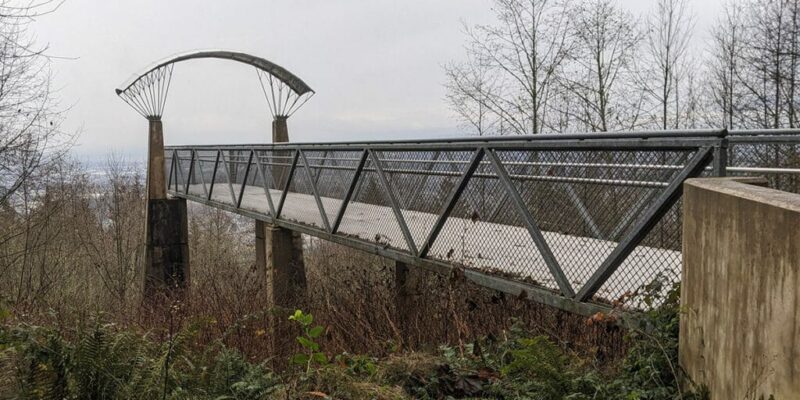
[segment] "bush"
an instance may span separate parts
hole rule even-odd
[[[249,363],[236,351],[220,346],[213,355],[188,347],[193,335],[192,328],[181,331],[163,343],[154,342],[143,336],[120,330],[115,325],[98,323],[90,329],[73,332],[69,335],[52,329],[22,324],[11,327],[0,325],[0,376],[10,377],[10,384],[0,389],[0,398],[47,399],[204,399],[263,399],[280,388],[280,380],[263,365]]]
[[[637,328],[628,331],[629,351],[623,361],[613,368],[597,370],[594,360],[571,353],[545,336],[529,334],[519,322],[499,337],[489,336],[457,347],[443,346],[436,353],[412,352],[392,354],[383,359],[362,355],[341,354],[328,361],[317,341],[326,328],[315,325],[313,316],[298,310],[292,317],[303,330],[297,339],[304,351],[293,357],[302,366],[302,370],[290,370],[279,376],[266,365],[249,361],[240,352],[218,343],[210,348],[196,344],[198,325],[188,325],[159,339],[97,321],[87,328],[63,331],[26,324],[0,324],[0,398],[49,399],[260,399],[275,398],[422,399],[477,398],[506,399],[637,400],[701,399],[704,395],[681,392],[682,375],[677,363],[679,307],[679,289],[654,283],[642,289],[636,300],[651,307],[639,317]],[[590,318],[591,323],[614,323],[612,319]]]

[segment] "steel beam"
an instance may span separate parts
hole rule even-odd
[[[231,197],[234,204],[238,204],[232,184],[232,176],[229,169],[227,161],[224,154],[224,151],[220,150],[221,161],[225,171],[227,179]]]
[[[686,179],[699,176],[708,164],[713,151],[713,147],[705,147],[698,150],[686,165],[684,169],[674,178],[670,184],[644,212],[638,219],[633,228],[623,240],[619,242],[612,252],[598,269],[581,289],[575,297],[579,301],[587,301],[595,294],[624,261],[627,257],[644,238],[682,194],[683,183]]]
[[[255,158],[256,162],[257,171],[260,175],[262,180],[262,188],[264,189],[264,193],[267,200],[269,209],[270,211],[270,215],[275,215],[275,206],[274,206],[270,190],[264,170],[264,167],[260,161],[260,157],[256,154]],[[273,187],[277,187],[271,172],[270,174],[270,179],[273,183]]]
[[[362,153],[351,181],[343,200],[333,225],[330,231],[332,233],[337,233],[346,209],[354,192],[367,160],[368,153],[365,149]]]
[[[168,179],[167,184],[167,188],[170,188],[172,183],[172,178],[175,168],[175,161],[174,154],[176,150],[172,149],[173,155],[173,157],[170,157],[170,167]],[[170,150],[168,149],[167,148],[165,151],[165,152]]]
[[[407,226],[398,202],[396,198],[392,187],[385,175],[380,160],[372,149],[368,150],[375,167],[380,180],[389,198],[393,212],[400,227],[403,235],[411,252],[417,256],[418,252],[412,236]]]
[[[185,193],[189,193],[189,187],[191,183],[194,171],[195,155],[195,151],[193,150],[191,151],[190,152],[190,162],[188,175],[186,179],[185,186]]]
[[[298,161],[299,156],[299,152],[295,151],[292,159],[292,163],[284,186],[284,190],[282,191],[280,200],[275,214],[275,218],[279,218],[285,202],[294,174]]]
[[[717,145],[713,146],[713,175],[719,177],[723,177],[727,175],[728,155],[728,141],[727,136],[728,132],[726,128],[722,132],[722,138]]]
[[[213,190],[215,185],[215,182],[221,155],[221,150],[217,150],[212,174],[211,179],[209,190],[207,196],[207,200],[211,200],[213,194]]]
[[[418,256],[424,258],[428,253],[450,215],[452,211],[479,165],[485,152],[485,148],[477,148],[472,156],[467,168],[462,174],[456,186],[443,205],[438,217],[431,230],[427,238],[419,250]]]
[[[208,192],[207,183],[206,185],[203,169],[203,161],[200,160],[197,156],[196,151],[194,151],[196,161],[199,167],[200,174],[200,180],[202,185],[203,191],[205,196],[208,196]]]
[[[247,180],[249,175],[253,157],[255,152],[251,149],[248,161],[245,171],[240,189],[239,195],[237,203],[237,208],[240,207],[243,200],[244,195],[247,184]]]
[[[574,296],[574,291],[569,281],[563,272],[552,252],[535,220],[530,213],[524,201],[519,194],[512,181],[511,178],[494,150],[491,149],[486,152],[492,162],[496,173],[500,179],[514,204],[541,255],[563,295],[570,297]]]
[[[299,155],[302,159],[306,175],[308,179],[311,186],[312,190],[323,224],[326,231],[331,232],[331,227],[329,222],[322,202],[319,195],[314,177],[310,169],[307,159],[303,150],[298,150]]]

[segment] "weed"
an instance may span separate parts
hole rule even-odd
[[[324,331],[324,327],[319,325],[313,327],[313,315],[304,313],[298,309],[288,319],[298,323],[302,327],[303,335],[296,337],[297,342],[302,346],[305,352],[296,354],[291,357],[290,362],[297,365],[304,365],[306,374],[310,374],[312,365],[324,365],[328,363],[328,359],[325,353],[320,351],[320,346],[317,340]]]

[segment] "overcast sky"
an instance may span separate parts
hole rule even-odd
[[[187,50],[217,48],[242,51],[260,56],[287,68],[311,86],[317,94],[288,121],[291,141],[326,141],[444,137],[459,135],[459,126],[445,103],[443,64],[464,58],[462,25],[492,22],[491,0],[316,0],[251,1],[145,0],[67,0],[56,13],[41,18],[34,27],[39,42],[49,44],[51,55],[69,58],[56,60],[52,67],[61,105],[70,107],[65,129],[81,131],[76,152],[81,157],[99,157],[112,151],[136,159],[145,155],[147,121],[115,95],[114,89],[133,74],[156,60]],[[257,143],[270,141],[270,115],[253,68],[232,61],[198,60],[177,64],[163,118],[166,144]],[[700,48],[707,37],[707,29],[719,13],[721,0],[693,0],[692,5],[697,15],[696,44]],[[655,0],[622,0],[622,5],[639,16],[651,7]]]

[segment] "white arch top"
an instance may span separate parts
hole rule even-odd
[[[224,50],[198,50],[171,56],[157,62],[146,68],[140,73],[134,75],[120,86],[116,91],[117,95],[147,119],[160,119],[163,112],[174,64],[184,61],[205,58],[232,60],[252,66],[256,69],[257,74],[273,117],[288,117],[308,100],[315,93],[305,82],[284,68],[263,58],[240,52]]]
[[[211,49],[207,50],[199,50],[182,53],[168,57],[150,65],[141,72],[134,75],[122,84],[115,92],[118,94],[125,92],[138,81],[154,71],[167,65],[194,59],[207,58],[225,59],[236,61],[247,64],[266,72],[277,78],[288,86],[298,95],[302,95],[313,91],[305,82],[284,68],[263,58],[240,52],[216,49]]]

